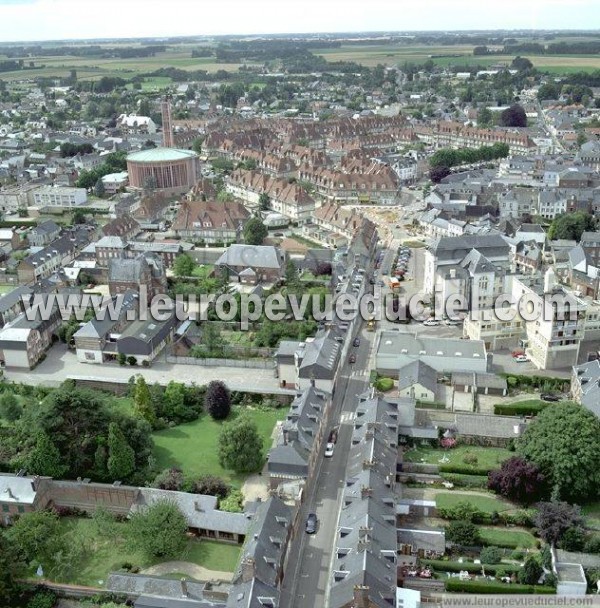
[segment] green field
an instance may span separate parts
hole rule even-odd
[[[166,560],[148,560],[137,549],[133,548],[128,535],[128,522],[113,522],[109,529],[100,531],[92,519],[68,517],[60,519],[64,534],[69,534],[75,543],[81,544],[84,548],[83,553],[73,573],[54,577],[57,582],[61,582],[92,586],[104,586],[109,573],[120,569],[124,563],[143,569]],[[189,540],[183,552],[174,561],[187,561],[211,570],[227,572],[234,572],[241,550],[240,546],[201,540]],[[46,568],[46,576],[51,577],[51,572]],[[31,574],[38,568],[36,563]]]
[[[437,507],[445,509],[454,508],[459,502],[467,502],[484,513],[503,512],[509,511],[517,509],[514,505],[507,501],[491,496],[482,496],[467,494],[462,494],[454,492],[437,492],[436,498]]]
[[[125,59],[113,58],[63,56],[41,56],[28,57],[26,63],[34,62],[34,69],[29,69],[2,73],[2,79],[6,81],[32,79],[38,77],[68,77],[71,70],[75,68],[79,80],[97,80],[105,76],[119,77],[128,79],[140,74],[152,72],[165,67],[173,67],[187,71],[200,70],[215,72],[220,69],[228,71],[237,71],[241,64],[217,63],[214,57],[191,58],[191,51],[181,47],[177,47],[162,53],[158,53],[153,57]],[[147,86],[151,88],[164,83],[149,82]]]
[[[507,449],[502,448],[471,446],[459,446],[449,450],[440,448],[422,447],[412,449],[404,454],[404,462],[421,463],[440,465],[469,466],[463,461],[467,454],[477,457],[477,463],[471,466],[480,469],[486,468],[490,470],[498,468],[503,461],[515,455]],[[448,462],[442,463],[439,461],[444,457],[448,457]]]
[[[508,528],[492,527],[480,527],[480,533],[483,540],[490,545],[519,548],[533,548],[537,546],[537,541],[533,535],[526,531],[522,530],[516,530]]]
[[[153,433],[152,437],[155,443],[154,455],[157,460],[158,468],[180,467],[186,475],[197,477],[206,474],[212,474],[222,477],[239,489],[245,480],[246,475],[238,475],[221,467],[218,460],[218,440],[222,424],[205,415],[196,421]],[[266,410],[245,410],[256,424],[260,434],[263,438],[263,453],[265,457],[271,446],[271,435],[277,422],[284,419],[287,413],[286,408]],[[236,408],[230,416],[230,420],[241,412],[241,408]]]
[[[367,66],[372,67],[378,64],[402,64],[406,62],[410,63],[421,64],[431,59],[436,65],[445,66],[465,65],[474,66],[479,65],[488,67],[494,65],[509,66],[515,56],[508,55],[474,56],[472,45],[455,46],[403,45],[390,43],[379,45],[343,45],[339,48],[323,49],[314,49],[314,53],[323,57],[329,61],[352,61]],[[600,56],[594,55],[535,55],[525,54],[532,62],[536,68],[557,73],[565,73],[577,71],[592,71],[600,68]]]

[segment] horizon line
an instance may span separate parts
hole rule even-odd
[[[412,36],[420,34],[455,34],[498,33],[503,32],[512,33],[516,32],[529,33],[584,33],[600,35],[600,28],[523,28],[452,29],[418,29],[396,30],[335,30],[295,32],[280,32],[213,34],[161,34],[145,36],[126,36],[83,38],[75,38],[0,40],[0,44],[16,45],[27,44],[37,44],[75,42],[83,43],[125,41],[130,41],[192,39],[206,40],[224,38],[312,37],[317,36],[337,36],[341,37],[356,36]]]

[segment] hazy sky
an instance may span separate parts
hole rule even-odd
[[[0,37],[1,41],[193,35],[352,31],[411,30],[443,30],[532,28],[537,29],[583,29],[600,28],[600,0],[301,0],[0,0]]]

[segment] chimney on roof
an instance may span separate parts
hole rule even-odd
[[[369,586],[355,585],[353,591],[353,601],[352,608],[369,608]]]
[[[243,559],[241,566],[241,572],[242,582],[246,583],[252,581],[255,577],[255,560],[251,557],[247,557]]]
[[[372,497],[373,492],[372,488],[364,486],[361,489],[361,498],[363,499]]]
[[[204,511],[199,501],[195,501],[194,503],[194,507],[197,512],[202,512]]]

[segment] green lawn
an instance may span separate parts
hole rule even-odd
[[[199,265],[192,271],[192,276],[202,279],[207,279],[212,274],[214,270],[214,266],[210,265]]]
[[[454,507],[461,502],[468,502],[481,511],[488,513],[510,511],[518,508],[509,502],[492,496],[480,496],[467,494],[463,494],[455,492],[443,492],[441,491],[436,494],[436,502],[438,507],[446,509]]]
[[[536,547],[537,542],[534,536],[528,532],[523,530],[516,530],[508,528],[494,527],[480,527],[480,533],[483,540],[490,545],[519,548],[532,548]]]
[[[500,463],[514,455],[510,450],[502,448],[471,446],[459,446],[448,451],[441,448],[421,447],[412,449],[404,454],[404,462],[433,464],[438,465],[444,464],[458,466],[469,466],[463,461],[467,453],[477,457],[477,463],[471,466],[481,469],[486,468],[490,470],[497,468]],[[439,462],[445,455],[448,459],[448,462],[444,463]]]
[[[72,573],[56,577],[56,581],[91,586],[102,586],[106,581],[109,573],[120,569],[125,562],[142,569],[169,560],[147,560],[140,551],[132,547],[128,537],[128,522],[116,522],[111,525],[110,531],[103,530],[101,533],[92,519],[69,517],[61,519],[61,524],[65,533],[80,541],[85,548],[83,555]],[[190,539],[183,552],[173,560],[191,562],[211,570],[229,572],[233,572],[237,564],[242,546],[222,544],[212,541]],[[46,576],[52,576],[46,567]],[[32,573],[38,568],[35,563]]]
[[[207,416],[202,416],[199,420],[172,428],[156,432],[152,435],[155,445],[154,455],[157,460],[159,468],[164,468],[176,466],[181,468],[185,474],[195,477],[206,474],[212,474],[220,476],[239,488],[245,480],[246,475],[237,475],[231,471],[222,468],[218,460],[218,443],[222,422],[218,422]],[[263,439],[263,453],[265,457],[271,446],[271,435],[276,422],[284,419],[288,410],[284,408],[267,410],[258,410],[246,409],[249,416],[254,420]],[[230,419],[242,410],[236,407],[230,416]]]
[[[584,514],[585,518],[586,527],[596,530],[600,530],[600,501],[592,503],[582,506],[582,513]]]

